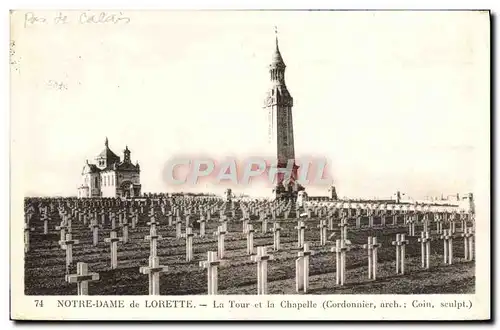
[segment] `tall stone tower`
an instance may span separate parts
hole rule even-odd
[[[276,44],[269,70],[271,83],[265,98],[264,107],[268,111],[269,131],[269,140],[273,148],[276,148],[276,157],[279,173],[286,169],[291,170],[289,183],[283,180],[287,177],[283,173],[278,174],[276,185],[274,191],[276,198],[289,198],[296,199],[298,191],[304,189],[296,182],[298,166],[295,163],[295,157],[293,127],[292,111],[293,103],[293,99],[286,86],[285,79],[285,70],[286,66],[281,55],[279,48],[277,34],[276,36]]]

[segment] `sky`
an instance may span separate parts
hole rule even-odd
[[[181,156],[197,159],[204,157],[220,160],[233,156],[240,160],[267,155],[271,147],[267,142],[267,112],[261,107],[270,82],[268,68],[275,46],[275,25],[278,30],[279,46],[286,65],[286,84],[294,100],[293,115],[296,156],[325,158],[339,197],[391,197],[397,190],[415,198],[474,192],[478,183],[474,180],[489,144],[489,19],[487,14],[478,12],[296,12],[292,11],[270,12],[199,12],[137,11],[107,13],[108,23],[80,23],[98,12],[40,12],[14,12],[11,17],[12,62],[11,81],[11,126],[13,172],[25,195],[75,195],[85,160],[91,161],[103,149],[106,136],[112,150],[122,157],[126,145],[131,151],[132,161],[140,163],[142,192],[203,191],[223,192],[227,185],[170,186],[165,179],[165,165],[169,160]],[[252,185],[232,187],[234,191],[255,195],[269,195],[269,188]],[[327,195],[327,186],[305,187],[310,195]],[[54,22],[56,16],[68,16],[65,24]]]

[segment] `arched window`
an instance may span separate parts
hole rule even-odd
[[[95,180],[95,187],[98,187],[98,178],[96,175]]]

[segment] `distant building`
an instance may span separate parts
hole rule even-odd
[[[475,213],[475,204],[474,200],[473,193],[466,193],[468,194],[459,195],[460,198],[459,205],[461,207],[468,212]]]
[[[124,198],[141,196],[140,171],[139,163],[134,164],[131,162],[130,151],[127,146],[124,151],[124,155],[123,162],[109,147],[108,140],[106,137],[104,150],[95,157],[95,164],[91,163],[87,160],[82,172],[82,182],[78,189],[78,198],[105,197],[122,197]]]
[[[338,197],[335,186],[332,185],[329,189],[330,197],[331,200],[338,200]]]
[[[444,205],[456,207],[460,210],[467,212],[475,213],[475,204],[474,200],[473,193],[467,193],[463,194],[457,193],[450,195],[444,196],[442,193],[440,197],[435,197],[429,196],[424,199],[415,199],[409,198],[403,201],[403,202],[407,203],[425,205]]]

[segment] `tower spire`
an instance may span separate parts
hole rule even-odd
[[[275,30],[275,37],[276,45],[276,49],[278,49],[278,30],[277,26],[274,26]]]
[[[105,141],[105,147],[108,147],[108,139],[106,136]]]
[[[277,26],[274,26],[275,32],[275,43],[276,45],[272,60],[270,67],[271,69],[279,67],[284,69],[286,67],[280,52],[278,42],[278,30]]]

